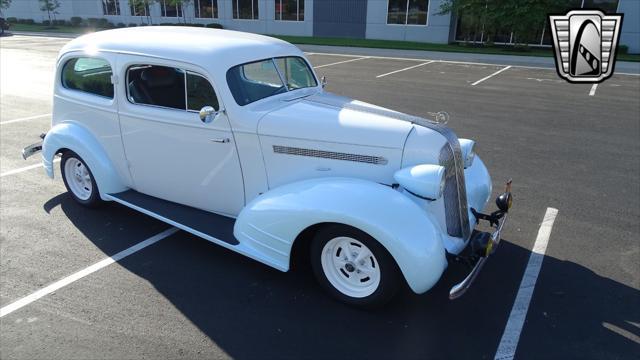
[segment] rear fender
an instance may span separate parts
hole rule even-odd
[[[282,270],[288,270],[292,244],[300,233],[312,225],[323,223],[336,223],[345,224],[359,229],[372,236],[386,248],[395,260],[412,290],[417,293],[423,293],[429,289],[437,282],[447,265],[444,248],[440,232],[428,214],[406,196],[390,187],[365,180],[344,178],[321,178],[292,183],[271,190],[257,197],[242,210],[235,224],[234,235],[244,245],[260,253]]]
[[[44,138],[42,150],[43,163],[47,174],[50,178],[54,178],[53,161],[55,155],[65,149],[71,150],[80,156],[91,170],[99,190],[101,198],[106,201],[104,194],[121,192],[128,189],[120,177],[104,149],[96,138],[83,126],[75,122],[63,122],[52,127]]]

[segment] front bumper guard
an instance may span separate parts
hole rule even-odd
[[[490,235],[491,247],[491,252],[486,256],[480,257],[476,263],[471,271],[463,281],[455,285],[450,289],[449,296],[450,299],[455,299],[461,296],[466,292],[478,275],[491,254],[495,251],[500,242],[501,238],[501,232],[505,223],[507,218],[507,214],[505,214],[501,220],[500,220],[496,230]]]
[[[494,253],[501,240],[501,234],[508,216],[508,211],[511,206],[512,201],[511,188],[511,179],[506,184],[506,191],[495,200],[500,210],[488,215],[477,213],[473,210],[476,217],[476,223],[480,220],[488,220],[491,226],[495,226],[495,231],[491,234],[484,232],[480,232],[474,231],[472,238],[469,242],[474,252],[471,256],[472,259],[478,259],[470,272],[463,281],[455,285],[450,289],[449,296],[451,300],[458,298],[464,294],[470,287],[484,266],[490,255]],[[483,243],[482,249],[474,249],[474,243]],[[489,238],[487,242],[480,241],[476,242],[475,240],[482,240],[488,236]],[[464,259],[467,263],[469,259]]]

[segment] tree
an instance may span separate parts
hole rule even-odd
[[[464,18],[468,25],[467,32],[474,30],[474,43],[476,38],[475,33],[482,33],[483,41],[492,41],[493,37],[502,29],[514,33],[514,43],[525,44],[540,40],[532,38],[544,25],[548,13],[563,11],[575,5],[576,0],[444,0],[440,7],[439,15],[451,13]],[[471,34],[462,34],[467,38]]]
[[[3,11],[9,8],[12,0],[0,0],[0,15],[3,14]]]
[[[59,0],[39,0],[40,4],[40,10],[44,12],[46,11],[48,16],[50,26],[52,23],[52,13],[54,16],[58,13],[57,10],[60,6],[61,5]]]

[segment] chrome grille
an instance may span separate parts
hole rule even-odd
[[[467,207],[466,194],[463,182],[461,187],[458,178],[456,163],[454,153],[449,145],[445,144],[441,149],[439,159],[440,165],[445,168],[445,186],[443,194],[444,198],[445,212],[447,232],[450,236],[466,238],[469,230],[468,216],[462,216],[462,213],[467,214]],[[464,200],[462,200],[459,194],[464,194]]]
[[[386,158],[368,155],[345,153],[310,149],[273,145],[273,150],[275,153],[300,156],[324,158],[328,159],[348,161],[365,163],[377,165],[385,165],[389,162]]]

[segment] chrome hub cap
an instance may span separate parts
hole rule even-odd
[[[69,188],[78,199],[87,200],[91,197],[92,191],[92,183],[91,176],[86,166],[79,160],[75,158],[68,158],[65,164],[65,175]]]
[[[361,242],[355,239],[348,237],[338,237],[327,242],[323,249],[321,263],[323,271],[329,282],[339,291],[345,295],[357,298],[362,298],[373,294],[379,286],[381,273],[377,260],[371,251]]]

